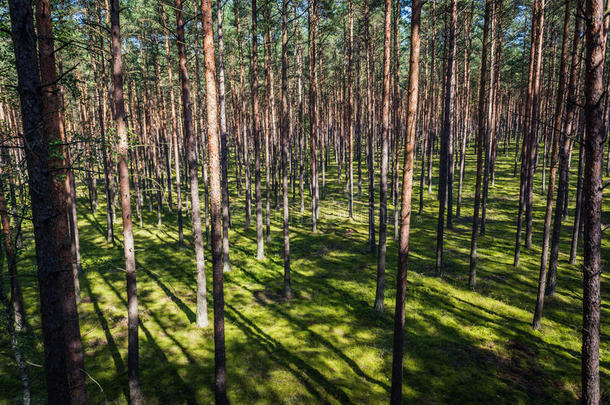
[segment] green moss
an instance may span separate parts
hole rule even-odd
[[[500,156],[495,186],[490,188],[487,233],[479,242],[478,284],[475,290],[468,289],[468,269],[475,162],[469,154],[461,218],[455,218],[453,230],[445,231],[445,278],[441,280],[433,274],[438,203],[434,194],[425,193],[424,214],[414,213],[411,231],[403,393],[408,403],[574,403],[578,397],[580,381],[581,271],[567,262],[575,192],[570,193],[570,215],[563,229],[557,294],[546,300],[542,330],[536,333],[530,326],[536,295],[544,198],[540,193],[539,172],[536,179],[534,249],[522,249],[521,268],[512,267],[519,179],[512,175],[513,158]],[[320,232],[312,234],[310,212],[299,213],[298,195],[291,208],[291,250],[294,299],[287,302],[281,299],[283,264],[280,210],[272,213],[272,243],[265,245],[266,260],[256,261],[255,224],[244,230],[243,196],[231,189],[233,227],[230,232],[232,272],[225,274],[227,364],[229,397],[234,404],[386,403],[389,397],[397,245],[393,240],[393,215],[390,211],[385,314],[373,312],[377,258],[367,253],[367,196],[356,197],[354,221],[346,218],[347,203],[343,178],[338,182],[334,166],[327,172],[327,196],[321,203]],[[148,404],[213,403],[214,358],[212,328],[201,330],[194,326],[195,296],[195,265],[188,220],[185,227],[188,249],[178,250],[176,213],[164,212],[162,228],[156,228],[156,214],[145,210],[144,228],[135,227],[140,317],[141,382]],[[79,307],[87,371],[96,382],[88,385],[91,403],[126,403],[126,300],[122,248],[106,244],[104,206],[92,215],[81,200],[79,221],[84,273],[81,278],[83,301]],[[35,333],[22,339],[23,349],[30,363],[42,364],[36,281],[31,234],[27,232],[26,247],[18,264],[29,316]],[[1,335],[0,403],[14,403],[21,388],[5,335]],[[607,396],[610,373],[609,306],[602,304],[601,382]],[[44,379],[41,367],[29,367],[35,403],[44,401]],[[212,318],[210,253],[206,250],[210,322]],[[610,256],[610,240],[605,237],[601,256],[607,261]],[[610,288],[608,275],[602,275],[602,292]],[[114,230],[118,242],[121,235],[120,219]],[[419,189],[415,186],[413,203],[417,207]],[[603,223],[610,222],[606,204]]]

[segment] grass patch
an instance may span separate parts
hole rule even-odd
[[[406,342],[403,391],[407,403],[429,404],[446,403],[575,403],[580,393],[581,270],[568,264],[569,239],[573,220],[575,177],[571,181],[569,218],[563,224],[557,294],[545,303],[542,331],[531,330],[539,267],[544,198],[540,191],[540,170],[535,181],[534,248],[522,249],[521,268],[512,267],[519,181],[512,173],[512,158],[500,155],[495,186],[490,188],[487,234],[479,240],[478,288],[468,289],[468,265],[475,168],[474,155],[468,156],[461,218],[457,218],[445,238],[445,277],[441,280],[433,274],[438,205],[435,193],[424,192],[424,212],[412,220],[407,299]],[[291,201],[292,280],[295,299],[282,301],[282,246],[281,210],[272,211],[272,242],[265,245],[266,260],[257,261],[255,224],[244,230],[244,197],[231,190],[233,228],[230,232],[232,272],[225,274],[227,364],[229,399],[236,404],[388,403],[390,382],[397,245],[393,240],[393,215],[390,207],[387,277],[386,311],[382,316],[373,311],[377,257],[367,253],[367,184],[363,173],[363,196],[355,196],[355,220],[348,219],[344,177],[338,180],[336,167],[330,166],[327,175],[326,197],[320,204],[319,232],[312,234],[309,204],[301,215],[297,198]],[[144,209],[144,227],[134,220],[140,314],[140,347],[142,388],[148,404],[213,404],[213,329],[198,330],[194,324],[196,274],[188,217],[185,225],[186,249],[178,250],[176,213],[164,212],[162,228],[156,226],[156,213]],[[79,307],[87,373],[103,388],[89,382],[90,403],[127,403],[126,349],[127,345],[126,298],[122,248],[105,243],[105,207],[89,214],[84,197],[78,210],[84,273],[81,278],[83,300]],[[22,338],[23,351],[32,365],[43,363],[32,231],[26,228],[25,248],[18,263],[27,309],[34,333]],[[20,396],[20,383],[6,334],[0,335],[0,403],[14,403]],[[609,395],[610,359],[610,306],[602,303],[601,381],[605,396]],[[45,394],[43,369],[34,365],[29,368],[34,403],[43,403]],[[210,249],[205,252],[210,316],[212,321]],[[610,256],[610,239],[605,235],[601,248],[605,267]],[[610,223],[607,188],[603,222]],[[607,274],[602,276],[602,292],[608,291],[610,284]],[[416,182],[413,203],[417,208],[420,181]],[[114,235],[121,237],[120,217]]]

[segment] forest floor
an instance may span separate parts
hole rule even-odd
[[[520,268],[513,267],[519,177],[513,177],[513,158],[500,155],[494,188],[489,191],[487,234],[479,239],[478,283],[474,291],[467,287],[475,166],[472,150],[468,158],[462,213],[445,235],[444,276],[441,280],[434,272],[438,204],[434,193],[424,192],[424,213],[418,215],[419,167],[414,192],[407,297],[406,339],[403,390],[406,403],[429,404],[520,404],[575,403],[579,396],[580,374],[582,275],[579,265],[568,265],[569,242],[573,220],[575,175],[571,177],[570,211],[563,228],[557,293],[545,302],[542,330],[532,331],[531,325],[538,281],[544,201],[539,170],[536,175],[534,248],[522,250]],[[339,182],[334,164],[327,174],[326,195],[320,204],[319,232],[312,234],[309,198],[301,215],[298,200],[291,200],[291,251],[293,299],[285,302],[281,297],[283,266],[283,244],[280,209],[272,211],[271,242],[265,245],[266,260],[256,261],[255,210],[250,228],[244,229],[244,196],[238,197],[232,180],[231,272],[225,274],[226,344],[229,400],[235,404],[388,403],[390,384],[397,245],[393,239],[393,210],[389,210],[385,313],[373,312],[377,259],[367,249],[368,228],[366,167],[363,163],[362,196],[357,196],[357,172],[355,168],[355,220],[348,219],[344,177]],[[143,228],[134,220],[140,316],[140,372],[147,404],[213,404],[214,350],[212,328],[199,329],[194,325],[196,294],[195,264],[189,221],[185,221],[186,249],[178,250],[176,212],[164,214],[162,227],[157,227],[156,213],[146,209]],[[79,307],[91,404],[127,403],[127,375],[126,371],[127,331],[125,280],[119,211],[114,246],[105,242],[105,208],[101,205],[93,216],[84,197],[79,202],[81,245],[84,271],[81,277],[82,301]],[[23,337],[23,350],[29,362],[34,404],[44,402],[43,358],[32,233],[29,228],[18,265],[29,319],[35,334]],[[15,403],[20,395],[21,386],[6,334],[0,334],[0,403]],[[606,400],[610,394],[610,276],[602,275],[601,382]],[[206,249],[209,318],[212,325],[211,256]],[[610,259],[610,237],[604,234],[602,256],[606,270]],[[610,190],[606,188],[603,223],[610,223]],[[457,203],[457,179],[453,199]]]

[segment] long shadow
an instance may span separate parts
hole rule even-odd
[[[126,371],[126,367],[120,354],[113,336],[110,330],[111,329],[103,312],[99,305],[97,295],[93,294],[89,279],[84,271],[82,277],[84,283],[81,283],[90,299],[105,336],[117,374],[117,376],[123,376]],[[123,387],[122,391],[126,400],[129,400],[129,393],[127,389],[127,382],[123,377],[121,385]]]
[[[181,391],[180,394],[186,396],[186,403],[189,405],[197,403],[194,394],[190,388],[178,373],[174,365],[169,360],[163,351],[156,342],[149,330],[144,326],[143,322],[139,319],[139,327],[144,333],[146,335],[147,341],[152,346],[156,356],[162,359],[162,364],[167,365],[173,381],[179,382]],[[107,279],[103,274],[101,276],[103,280],[125,307],[128,305],[124,298],[114,286],[111,281]],[[155,384],[150,385],[153,387],[160,397],[165,399],[164,403],[171,403],[175,401],[176,397],[167,397],[167,391],[162,390]]]
[[[298,327],[300,331],[305,331],[311,337],[313,341],[324,346],[334,353],[346,363],[353,371],[356,374],[362,378],[383,388],[389,392],[390,388],[388,385],[370,376],[363,371],[355,361],[347,356],[335,346],[332,342],[310,329],[308,325],[304,322],[284,311],[280,305],[273,305],[270,309],[276,314],[281,316]],[[254,294],[254,292],[245,286],[241,287]]]
[[[136,264],[137,268],[146,274],[149,278],[153,280],[158,287],[172,300],[187,317],[191,323],[195,321],[196,317],[194,312],[161,281],[160,277],[138,261],[136,257]],[[101,233],[103,229],[93,215],[93,219],[96,225],[96,227]],[[117,244],[116,248],[121,250],[121,246]]]
[[[278,341],[274,339],[266,333],[230,304],[225,302],[225,305],[228,310],[225,314],[229,320],[241,329],[255,343],[263,347],[264,350],[280,364],[292,373],[301,382],[305,385],[309,392],[325,403],[329,403],[316,388],[316,385],[322,387],[330,395],[343,404],[352,404],[352,402],[344,391],[326,378],[324,375],[301,359],[293,354]],[[314,382],[301,378],[304,376],[298,372],[302,372]],[[293,366],[297,368],[296,371]]]

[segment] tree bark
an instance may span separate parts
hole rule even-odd
[[[203,28],[203,35],[206,89],[206,106],[208,130],[208,147],[210,182],[210,201],[212,241],[212,260],[213,282],[214,314],[215,382],[215,404],[220,405],[228,404],[226,389],[227,378],[225,352],[224,315],[223,268],[222,233],[222,212],[221,160],[220,155],[217,94],[213,36],[211,0],[202,0],[201,5]],[[255,17],[256,7],[254,7],[253,17]],[[253,5],[256,6],[256,0],[253,0]]]
[[[385,281],[387,221],[387,192],[388,186],[387,182],[390,126],[390,80],[391,44],[392,0],[385,0],[384,44],[383,75],[382,108],[382,117],[383,129],[381,143],[381,162],[380,201],[379,234],[378,263],[377,273],[376,294],[374,309],[378,312],[383,312],[384,306]]]
[[[256,211],[257,253],[257,260],[264,260],[263,218],[262,213],[261,176],[260,157],[261,135],[258,92],[258,42],[257,19],[257,9],[256,0],[252,0],[252,60],[251,85],[252,107],[252,131],[254,139],[255,167],[255,189]]]
[[[601,293],[600,286],[600,278],[602,270],[601,259],[601,219],[602,197],[602,157],[605,134],[603,119],[603,77],[606,34],[604,30],[604,0],[585,0],[585,38],[586,46],[585,69],[585,137],[584,141],[585,159],[583,191],[584,251],[583,276],[583,317],[582,340],[582,403],[588,405],[597,405],[601,402],[600,389],[599,361]]]
[[[396,285],[396,301],[395,305],[391,397],[390,404],[399,405],[402,401],[402,382],[403,372],[405,308],[410,226],[412,207],[411,203],[413,182],[414,148],[416,141],[416,128],[419,82],[420,30],[421,0],[414,0],[412,4],[411,27],[411,40],[409,66],[408,95],[406,117],[406,139],[404,151],[403,175],[401,193],[401,210],[400,233],[398,256],[398,271]]]
[[[70,400],[72,404],[87,404],[86,380],[84,369],[84,356],[81,339],[76,301],[76,292],[78,288],[78,274],[74,274],[72,266],[72,253],[69,220],[71,200],[70,168],[65,145],[67,140],[62,115],[60,93],[57,85],[58,79],[56,67],[56,51],[54,46],[53,31],[51,19],[51,6],[49,0],[39,0],[36,5],[36,20],[37,26],[40,75],[42,87],[42,109],[45,131],[48,138],[50,150],[50,159],[49,163],[52,181],[51,199],[55,212],[58,216],[54,234],[63,287],[61,300],[64,314],[64,329],[68,371],[70,382]]]
[[[143,403],[143,399],[140,384],[139,373],[138,310],[136,276],[136,269],[134,239],[133,235],[129,177],[128,170],[128,137],[125,119],[125,113],[123,93],[123,75],[120,31],[119,0],[111,0],[112,69],[114,110],[114,117],[118,139],[117,151],[123,227],[124,251],[126,271],[128,304],[128,371],[130,402],[134,405],[139,405]]]
[[[222,239],[223,261],[223,271],[227,272],[231,271],[229,251],[229,202],[228,179],[228,139],[226,117],[224,58],[223,21],[222,0],[217,0],[218,36],[218,62],[219,66],[218,83],[218,101],[220,120],[221,141],[222,197],[222,225],[223,235]]]
[[[477,145],[476,143],[477,157],[477,165],[474,207],[469,268],[469,284],[470,288],[474,288],[476,284],[477,246],[479,232],[479,211],[481,203],[481,192],[483,157],[483,141],[486,129],[485,116],[485,90],[487,70],[487,49],[488,43],[491,8],[491,0],[486,0],[485,5],[485,10],[483,36],[483,42],[481,60],[481,66],[479,86]]]
[[[284,241],[284,283],[283,294],[286,299],[292,298],[290,271],[290,240],[289,217],[288,192],[288,153],[289,119],[288,82],[287,73],[288,67],[288,59],[287,55],[288,51],[287,10],[288,4],[288,0],[282,0],[282,61],[281,84],[281,145],[283,184],[283,219]]]
[[[551,162],[547,195],[546,208],[543,232],[542,254],[540,268],[537,299],[532,327],[536,330],[540,329],[543,309],[547,277],[547,268],[549,252],[550,230],[551,221],[553,206],[553,200],[559,151],[559,131],[563,109],[563,104],[565,88],[565,77],[567,73],[567,59],[569,28],[571,8],[571,0],[567,0],[565,7],[565,13],[559,76],[556,105],[553,120]]]
[[[443,253],[445,208],[450,171],[449,169],[450,161],[450,145],[454,130],[454,125],[455,83],[455,65],[456,45],[455,34],[457,23],[457,0],[451,0],[451,16],[449,28],[447,57],[448,55],[445,89],[444,112],[444,117],[441,138],[440,175],[439,176],[439,212],[437,226],[436,269],[436,273],[442,277],[443,273],[442,257]]]

